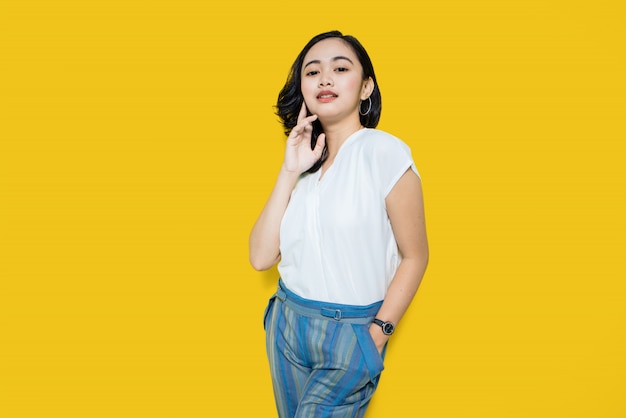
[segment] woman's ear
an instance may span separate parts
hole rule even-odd
[[[361,100],[365,100],[369,97],[370,97],[375,87],[374,81],[371,77],[367,77],[369,78],[363,82],[363,86],[361,96]]]

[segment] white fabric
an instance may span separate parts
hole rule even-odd
[[[397,245],[386,210],[385,198],[402,175],[410,168],[419,176],[412,159],[409,147],[397,138],[380,130],[362,129],[351,135],[340,148],[333,163],[323,175],[320,170],[314,173],[302,175],[293,191],[281,224],[280,235],[281,260],[278,266],[279,273],[287,288],[302,297],[313,300],[355,305],[367,305],[382,300],[400,262]]]

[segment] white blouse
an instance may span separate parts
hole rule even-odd
[[[280,244],[281,260],[278,266],[279,273],[287,288],[302,297],[313,300],[354,305],[367,305],[384,299],[388,287],[395,274],[400,261],[397,245],[386,210],[385,199],[401,176],[410,168],[419,176],[412,159],[409,147],[397,138],[380,130],[362,129],[352,134],[339,149],[334,161],[321,178],[321,170],[301,176],[292,192],[289,204],[283,217],[280,230]]]

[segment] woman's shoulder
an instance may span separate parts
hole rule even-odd
[[[385,150],[392,150],[399,149],[405,151],[410,151],[408,145],[403,141],[397,137],[385,131],[377,129],[367,128],[362,136],[360,141],[356,141],[363,147],[374,151],[381,152]]]

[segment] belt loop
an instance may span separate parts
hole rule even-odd
[[[283,303],[287,298],[287,296],[285,291],[279,288],[276,293],[276,297],[282,301]]]
[[[338,321],[342,320],[344,316],[342,310],[338,309],[322,308],[320,310],[320,314],[325,317],[331,318],[337,321]]]
[[[342,319],[342,313],[340,309],[336,309],[334,315],[334,320],[339,321]]]

